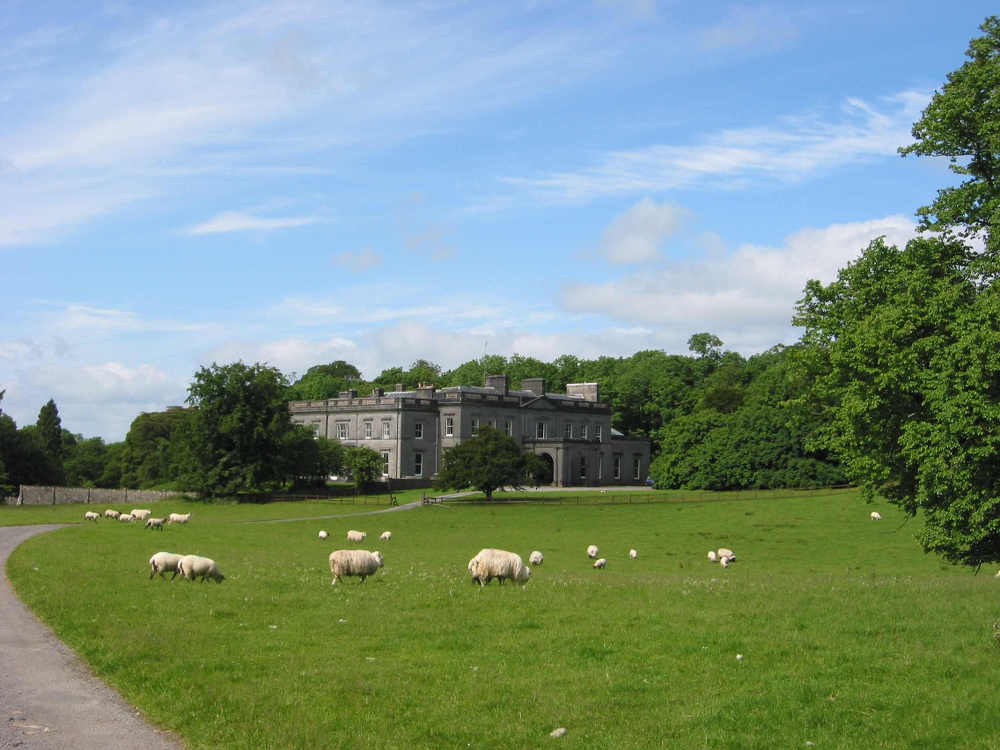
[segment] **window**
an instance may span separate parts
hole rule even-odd
[[[364,439],[371,439],[373,435],[373,431],[372,422],[369,421],[364,423]]]
[[[423,439],[423,422],[416,422],[414,426],[414,435],[415,439]]]
[[[640,456],[634,456],[633,461],[633,480],[639,480],[640,478],[641,460]]]
[[[622,458],[621,454],[614,454],[613,461],[613,476],[615,480],[620,480],[621,478]]]
[[[596,424],[594,430],[594,434],[595,438],[599,443],[602,439],[602,425]]]
[[[480,423],[479,417],[471,417],[471,435],[475,436],[478,435]]]
[[[448,415],[445,419],[445,435],[450,437],[454,435],[454,417]]]
[[[512,436],[513,425],[513,421],[509,418],[505,420],[505,427],[504,429],[505,433],[508,437]]]
[[[338,439],[342,440],[346,440],[348,436],[348,427],[347,423],[343,422],[337,422],[337,433]]]
[[[573,435],[573,425],[570,423],[566,423],[564,427],[564,437],[567,439],[572,439]]]
[[[587,472],[586,457],[581,455],[579,463],[579,480],[587,480]]]
[[[545,439],[545,423],[539,420],[536,424],[536,439]]]
[[[390,460],[390,451],[381,451],[381,455],[383,463],[383,467],[382,472],[383,476],[389,476]]]
[[[581,437],[583,440],[587,440],[588,436],[588,425],[585,424],[581,426]]]
[[[423,470],[423,454],[420,452],[416,452],[414,455],[414,476],[422,476]]]
[[[597,477],[598,481],[603,480],[603,460],[604,454],[602,453],[598,453]]]
[[[389,439],[391,436],[391,422],[387,420],[382,422],[382,439]]]

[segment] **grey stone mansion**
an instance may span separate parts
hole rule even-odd
[[[407,391],[400,385],[390,393],[378,388],[365,397],[354,391],[341,392],[336,398],[313,401],[293,401],[289,403],[292,421],[312,428],[316,434],[350,445],[369,446],[383,457],[383,475],[389,479],[426,480],[437,474],[443,451],[477,435],[482,425],[491,425],[517,440],[524,450],[541,456],[551,471],[551,485],[560,486],[631,485],[644,483],[649,470],[650,442],[644,439],[629,439],[611,427],[611,406],[600,401],[598,383],[567,384],[566,394],[546,392],[543,378],[524,378],[521,390],[511,390],[507,375],[486,376],[484,387],[455,386],[438,389],[429,384]]]

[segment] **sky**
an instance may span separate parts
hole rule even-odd
[[[453,1],[75,2],[5,0],[0,6],[0,367],[1,408],[21,426],[35,423],[40,407],[53,398],[66,430],[121,441],[136,415],[183,403],[195,372],[214,363],[267,363],[293,380],[314,365],[346,359],[370,379],[386,368],[427,359],[447,370],[486,353],[540,358],[626,356],[648,348],[686,355],[692,333],[714,332],[728,349],[750,356],[801,337],[790,318],[809,278],[828,283],[878,235],[900,245],[915,234],[914,212],[956,179],[942,159],[897,155],[932,94],[960,64],[993,4],[972,0],[943,5],[936,0],[717,2],[654,0]]]

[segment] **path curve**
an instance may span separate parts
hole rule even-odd
[[[57,529],[63,525],[0,526],[0,566],[5,572],[0,586],[0,749],[42,750],[180,750],[184,746],[176,737],[147,723],[135,708],[124,701],[119,694],[93,675],[89,667],[32,614],[16,595],[6,575],[6,562],[12,551],[23,541],[37,534]]]

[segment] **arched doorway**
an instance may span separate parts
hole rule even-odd
[[[541,484],[550,485],[554,482],[554,459],[547,453],[542,453],[537,455],[539,455],[545,467],[545,469],[541,477]]]

